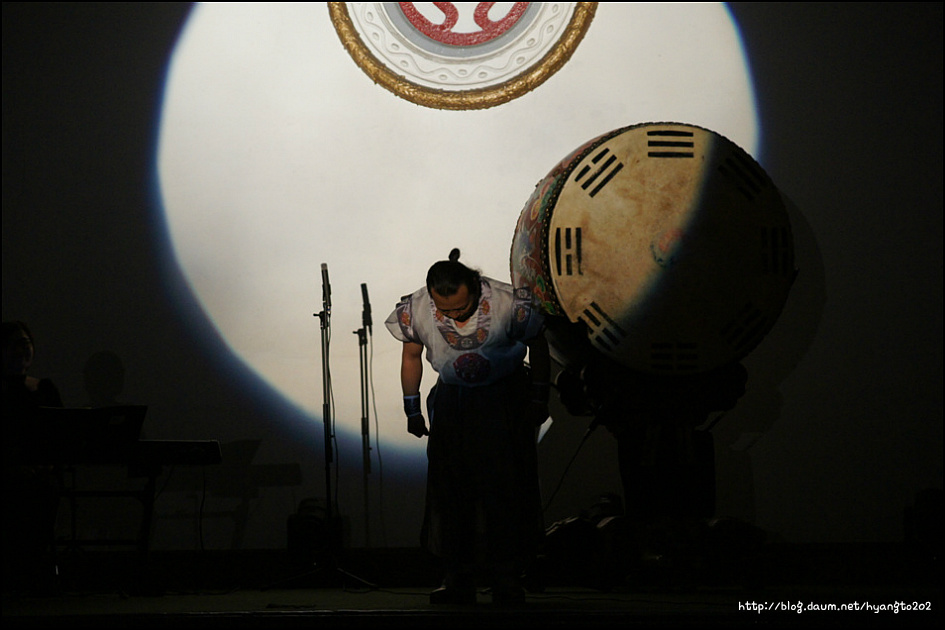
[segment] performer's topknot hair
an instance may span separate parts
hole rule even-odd
[[[448,260],[439,261],[430,267],[427,275],[426,284],[428,291],[436,291],[440,296],[448,297],[455,294],[461,286],[465,285],[472,295],[477,294],[480,286],[481,276],[479,272],[459,262],[460,252],[459,248],[453,248],[449,254]]]

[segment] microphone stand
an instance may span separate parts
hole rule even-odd
[[[332,447],[333,431],[331,408],[331,375],[328,358],[331,335],[331,286],[328,282],[328,265],[322,262],[322,311],[314,314],[320,321],[322,348],[322,420],[325,430],[325,523],[328,539],[327,553],[329,566],[334,572],[353,579],[370,588],[377,588],[376,585],[345,570],[338,561],[338,552],[342,542],[341,518],[336,524],[332,505],[331,486],[331,465],[335,459]],[[264,588],[265,589],[318,572],[322,567],[318,567],[302,575],[279,581]],[[362,284],[361,288],[366,300],[367,288]],[[362,418],[362,425],[366,424]]]
[[[361,418],[362,452],[363,467],[362,465],[365,539],[365,546],[370,548],[369,505],[369,485],[368,478],[371,471],[370,456],[371,449],[370,445],[366,387],[366,357],[367,351],[366,330],[362,328],[353,332],[358,335],[361,379],[361,402],[362,414]]]
[[[326,262],[321,264],[322,277],[323,310],[317,314],[320,320],[321,342],[321,356],[323,399],[324,456],[326,499],[326,522],[331,539],[329,543],[334,549],[335,541],[335,533],[332,501],[331,482],[331,465],[334,461],[332,445],[332,415],[330,402],[331,394],[329,355],[330,333],[331,293]]]
[[[332,442],[334,437],[331,407],[331,386],[329,356],[330,334],[331,292],[326,263],[321,263],[323,291],[323,310],[318,315],[321,325],[321,331],[323,400],[324,451],[326,499],[326,523],[329,539],[329,559],[335,572],[353,579],[370,588],[377,588],[374,584],[347,571],[338,563],[338,553],[342,540],[342,527],[340,519],[335,522],[331,489],[331,465],[334,461]],[[362,284],[362,291],[366,297],[366,287]]]
[[[331,293],[326,263],[321,263],[321,269],[323,292],[323,310],[315,315],[320,319],[321,341],[321,354],[323,397],[324,453],[326,501],[325,517],[328,540],[327,554],[330,567],[337,573],[355,580],[370,588],[377,588],[374,584],[347,571],[338,563],[338,549],[341,545],[342,537],[342,529],[340,519],[335,524],[331,486],[331,465],[334,461],[332,444],[333,438],[333,427],[331,407],[331,386],[329,356],[330,335]],[[267,587],[268,588],[319,571],[315,569],[302,576],[279,581]],[[366,294],[366,288],[362,284],[362,291]]]
[[[364,516],[365,538],[365,547],[370,548],[369,485],[369,476],[371,472],[371,455],[369,417],[369,403],[370,399],[369,378],[368,336],[372,329],[371,311],[366,284],[362,283],[361,287],[363,299],[362,327],[353,333],[358,335],[360,368],[361,408],[362,461]]]

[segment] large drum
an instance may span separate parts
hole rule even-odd
[[[693,374],[711,370],[742,359],[764,338],[782,310],[795,275],[792,232],[782,197],[761,167],[744,150],[714,132],[687,124],[661,123],[625,127],[593,139],[564,159],[537,185],[519,218],[510,254],[513,284],[531,287],[560,333],[562,321],[571,333],[551,337],[559,361],[572,350],[555,339],[582,337],[590,352],[599,353],[631,369],[660,374]]]

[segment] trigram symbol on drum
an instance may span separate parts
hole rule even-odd
[[[590,307],[583,310],[583,316],[578,318],[589,327],[589,340],[606,351],[612,352],[626,336],[626,332],[595,302],[591,302]]]
[[[583,275],[582,262],[582,228],[578,227],[574,228],[563,228],[558,227],[555,233],[555,252],[556,272],[558,276],[565,275]]]
[[[793,250],[790,240],[790,233],[787,227],[774,226],[761,228],[761,265],[762,273],[772,275],[790,275],[794,273]]]
[[[765,176],[747,155],[740,151],[733,151],[718,165],[718,171],[729,180],[732,184],[748,201],[752,201],[768,187],[769,183]]]
[[[653,158],[694,158],[694,149],[693,132],[673,129],[666,129],[662,130],[653,130],[647,132],[648,139],[647,143],[648,151],[647,156]]]
[[[605,187],[624,166],[608,148],[605,147],[592,158],[590,163],[583,166],[575,175],[574,182],[579,183],[583,189],[589,193],[592,198]]]
[[[768,317],[758,308],[750,302],[743,305],[731,320],[722,327],[719,332],[721,337],[738,353],[756,346],[771,327],[771,323]]]

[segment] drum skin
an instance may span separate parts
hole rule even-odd
[[[562,160],[536,186],[519,217],[512,245],[510,261],[513,285],[531,287],[548,317],[552,349],[560,363],[584,361],[579,355],[598,354],[633,370],[668,375],[706,372],[742,359],[763,339],[780,315],[796,273],[790,223],[781,195],[762,168],[747,153],[723,136],[696,126],[677,123],[647,123],[618,129],[588,141]]]

